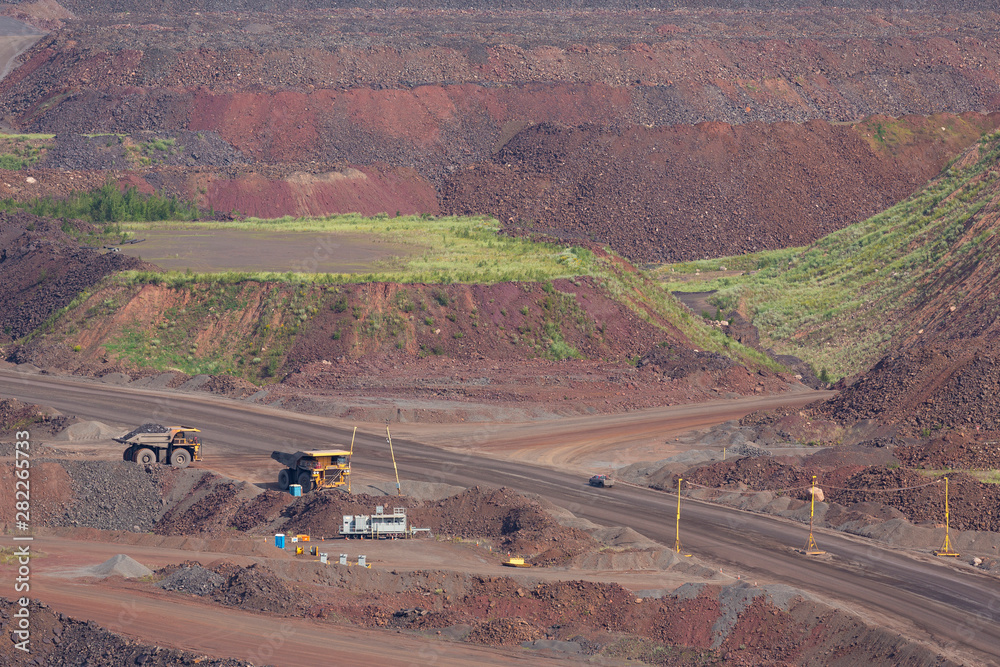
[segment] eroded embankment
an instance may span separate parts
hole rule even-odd
[[[257,282],[198,284],[132,284],[113,279],[81,300],[57,322],[55,331],[18,353],[27,362],[35,352],[57,353],[57,346],[74,354],[50,357],[49,363],[80,367],[109,357],[127,364],[165,369],[173,366],[187,372],[226,372],[259,380],[313,363],[333,360],[386,359],[405,364],[406,359],[440,356],[462,359],[509,361],[537,358],[562,359],[582,358],[622,362],[634,359],[660,344],[673,348],[692,348],[685,335],[663,316],[650,309],[653,324],[610,295],[590,278],[543,283],[500,283],[493,285],[443,285],[372,283],[323,286]]]

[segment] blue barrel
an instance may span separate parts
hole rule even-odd
[[[298,497],[302,495],[302,488],[300,484],[294,484],[289,486],[290,491],[292,496]]]
[[[275,534],[275,546],[278,548],[285,549],[285,534]]]

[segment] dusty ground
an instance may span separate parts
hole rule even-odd
[[[228,535],[223,537],[218,533],[227,531],[215,529],[211,529],[206,533],[198,532],[195,536],[181,535],[175,536],[137,535],[133,538],[129,538],[127,533],[119,533],[115,535],[114,540],[119,543],[129,543],[147,546],[155,545],[166,548],[189,548],[217,552],[230,552],[235,551],[242,554],[250,553],[256,555],[263,555],[256,552],[257,549],[273,548],[264,541],[248,544]],[[196,517],[198,512],[204,512],[214,506],[213,504],[221,500],[225,500],[227,504],[231,498],[243,497],[244,493],[241,489],[249,488],[236,486],[236,493],[227,491],[226,483],[220,480],[219,484],[209,485],[198,485],[198,471],[190,469],[178,477],[172,474],[167,477],[163,477],[159,483],[168,482],[170,477],[176,477],[176,482],[162,488],[172,489],[169,493],[169,506],[183,507],[186,503],[177,501],[183,498],[190,498],[189,510],[184,510],[184,514],[192,518]],[[645,556],[638,560],[640,554],[636,553],[630,554],[628,549],[610,555],[606,553],[595,561],[593,556],[587,556],[578,562],[578,567],[590,570],[598,569],[613,570],[622,567],[626,569],[648,569],[653,562]],[[388,609],[375,607],[369,607],[364,610],[359,610],[359,616],[350,616],[350,618],[356,618],[361,625],[375,623],[396,623],[392,619],[401,619],[406,622],[409,628],[410,619],[417,619],[426,618],[418,613],[414,616],[407,609],[420,609],[422,605],[418,604],[409,604],[404,608],[393,607]],[[502,627],[498,628],[490,626],[484,627],[468,635],[476,641],[503,642],[505,637],[519,637],[523,631],[528,633],[527,639],[530,639],[534,631],[547,632],[535,626],[535,631],[529,627],[519,626]],[[88,521],[103,521],[107,520],[120,521],[124,517],[118,517],[116,513],[105,510],[101,510],[91,514],[77,516]],[[100,472],[88,467],[77,464],[69,466],[74,475],[85,475],[84,479],[97,479],[92,476]],[[206,512],[203,516],[210,517],[218,517],[227,523],[230,517],[236,518],[240,512],[231,512],[228,508],[220,512],[213,510]],[[427,620],[432,620],[436,623],[443,621],[451,623],[455,613],[468,613],[453,609],[444,608],[441,612],[448,612],[444,616],[438,615],[433,616]],[[799,640],[795,640],[790,643],[782,644],[782,651],[789,650],[793,652],[785,655],[793,655],[797,651],[808,650]],[[848,652],[859,650],[859,647],[867,646],[869,640],[860,638],[855,635],[851,635],[852,638],[847,641],[856,647]],[[116,452],[109,449],[105,455],[108,459],[107,466],[123,466],[128,465],[118,462],[113,462]],[[607,627],[599,631],[599,635],[606,639],[599,639],[595,636],[586,635],[593,641],[607,642]],[[688,638],[681,639],[679,643],[690,646],[692,641],[696,646],[700,640]],[[536,597],[533,595],[524,599],[525,604],[536,605]],[[530,612],[536,614],[542,612],[542,616],[532,616],[532,618],[544,619],[547,612],[543,612],[536,607],[532,606],[536,611]],[[621,488],[613,493],[628,495],[628,488]],[[699,650],[712,650],[711,645],[700,644],[703,648]],[[856,622],[846,624],[855,630],[859,627]],[[255,497],[265,498],[270,492],[265,491],[263,494],[259,494]],[[482,551],[480,546],[479,555],[486,557],[489,551]],[[482,620],[470,622],[469,625],[475,626],[482,623]],[[468,509],[474,509],[475,505],[467,506],[465,517],[469,516]],[[147,484],[161,478],[156,476],[143,484]],[[632,540],[630,544],[632,549],[639,546]],[[476,512],[477,515],[489,516],[487,512]],[[390,483],[385,489],[391,491],[394,485]],[[100,490],[101,486],[96,487],[92,484],[88,484],[88,488],[96,488]],[[566,604],[556,596],[555,601],[561,604]],[[406,612],[397,618],[396,611]],[[184,484],[179,483],[183,479],[189,480]],[[110,480],[110,477],[102,476],[101,479]],[[871,639],[880,644],[883,640]],[[714,593],[705,592],[710,598]],[[491,546],[497,546],[497,542],[491,542]],[[609,502],[614,500],[609,494]],[[464,601],[461,609],[466,609]],[[695,441],[687,443],[693,446]],[[203,525],[208,526],[212,525],[211,522]],[[619,539],[609,535],[610,539]],[[687,632],[678,628],[678,632]],[[173,525],[180,525],[172,520]],[[555,633],[555,637],[560,638],[559,634]],[[813,621],[817,614],[813,613]],[[727,592],[723,597],[730,596]],[[703,654],[699,659],[706,658]],[[912,632],[911,628],[905,632]],[[386,505],[392,502],[387,500]],[[219,491],[222,493],[216,493],[212,491]],[[205,565],[216,566],[209,563]],[[448,589],[449,585],[442,588]],[[609,598],[605,593],[604,598]],[[263,532],[265,532],[263,528],[259,528]],[[728,563],[730,558],[726,556]],[[397,598],[393,598],[394,604]],[[603,616],[597,616],[598,620]],[[695,509],[690,507],[689,511]],[[481,608],[474,606],[470,608]],[[829,650],[828,647],[822,650]],[[439,583],[436,587],[441,587]],[[712,608],[710,603],[709,608]]]
[[[149,230],[138,233],[142,243],[121,246],[121,253],[150,262],[167,270],[205,272],[250,271],[297,272],[302,270],[308,259],[310,269],[318,248],[323,248],[322,260],[315,260],[315,271],[334,273],[374,272],[377,263],[395,257],[404,257],[419,251],[419,247],[401,244],[392,244],[359,235],[338,235],[335,242],[307,233],[249,233],[232,230],[177,229],[171,230]]]
[[[49,603],[75,617],[94,620],[133,639],[171,643],[215,655],[231,652],[234,644],[243,646],[233,657],[267,662],[278,648],[277,664],[313,664],[315,650],[336,651],[342,664],[359,664],[371,658],[366,644],[379,643],[383,664],[410,664],[413,655],[433,656],[437,664],[466,664],[471,659],[484,664],[511,664],[511,660],[544,665],[550,655],[573,659],[610,640],[609,647],[598,660],[604,665],[626,646],[620,639],[627,630],[649,637],[650,649],[665,642],[674,645],[665,664],[711,664],[750,661],[761,649],[788,657],[834,650],[878,661],[876,646],[887,642],[917,664],[932,664],[932,653],[866,627],[842,612],[797,597],[795,591],[763,587],[688,584],[666,597],[638,597],[617,583],[594,581],[576,577],[571,581],[533,577],[533,573],[462,574],[470,547],[449,545],[442,555],[447,564],[430,571],[410,570],[421,554],[379,557],[371,570],[294,561],[288,558],[255,559],[255,566],[245,571],[246,560],[228,554],[124,548],[138,560],[175,571],[179,564],[196,561],[243,578],[251,587],[265,573],[262,567],[282,574],[270,585],[311,592],[300,597],[310,608],[282,618],[211,603],[210,599],[159,590],[149,583],[134,583],[117,579],[99,581],[80,575],[79,568],[122,552],[123,545],[42,537],[38,542],[45,555],[37,560],[34,588]],[[748,632],[760,638],[762,629],[787,636],[781,647],[747,641]],[[173,624],[160,625],[169,614],[197,620],[200,631],[194,634]],[[482,645],[511,645],[551,637],[515,654],[492,651]],[[365,605],[351,606],[338,586],[369,591]],[[624,580],[635,585],[668,583],[664,579],[625,575]],[[677,626],[657,619],[674,617],[683,608],[692,625]],[[726,619],[721,626],[724,637],[714,636],[720,611]],[[391,647],[385,644],[384,631],[395,628]],[[368,544],[377,553],[383,545],[391,551],[400,544]],[[390,601],[375,591],[380,588],[393,592]],[[664,595],[659,585],[644,595]],[[587,611],[567,614],[567,607],[579,607]],[[304,638],[308,638],[309,651],[300,651]],[[848,647],[860,641],[871,648]]]
[[[917,664],[931,664],[933,653],[864,625],[842,611],[819,605],[788,587],[751,586],[667,552],[668,560],[643,558],[653,545],[638,536],[619,535],[599,562],[601,570],[578,566],[511,571],[499,565],[501,547],[487,537],[461,542],[420,539],[407,542],[317,542],[317,548],[336,557],[345,552],[353,563],[362,552],[374,566],[371,570],[316,563],[317,558],[275,549],[272,537],[168,537],[78,529],[43,531],[34,542],[33,592],[64,613],[98,622],[131,638],[175,645],[191,650],[252,660],[268,656],[267,648],[309,628],[308,622],[339,627],[313,645],[342,651],[347,640],[365,636],[363,628],[405,629],[402,645],[439,655],[445,665],[456,659],[468,659],[469,643],[533,647],[532,665],[547,656],[572,656],[597,652],[601,663],[615,656],[634,657],[634,639],[670,647],[657,664],[740,664],[758,660],[762,652],[798,661],[833,650],[878,663],[878,646],[888,640]],[[153,581],[199,562],[230,580],[199,602],[193,595],[161,591],[149,583],[96,579],[88,569],[123,551],[148,567],[161,569]],[[167,612],[200,619],[198,634],[151,634],[151,629]],[[262,634],[273,642],[248,641],[246,632],[258,632],[259,620],[280,614],[282,635]],[[306,657],[293,650],[281,653],[280,664],[298,664]],[[366,590],[366,596],[354,599],[337,589]],[[662,622],[684,610],[685,624]],[[487,650],[479,660],[489,665],[500,658]],[[747,641],[744,626],[754,628],[755,642]],[[354,664],[356,654],[347,649],[344,664]],[[759,639],[770,634],[783,635],[781,642]],[[380,651],[381,659],[394,660],[393,651]],[[525,505],[511,495],[502,502]],[[456,508],[475,509],[460,501]]]

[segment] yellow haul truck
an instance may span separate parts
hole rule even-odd
[[[300,451],[292,454],[276,451],[272,452],[271,457],[286,467],[278,473],[278,485],[281,490],[287,490],[291,484],[299,484],[303,494],[315,489],[332,488],[345,485],[350,474],[350,460],[351,452],[346,450],[313,450],[311,451]]]
[[[157,424],[145,424],[135,430],[114,440],[128,446],[123,453],[123,460],[144,464],[162,463],[178,468],[185,468],[193,461],[200,461],[202,445],[198,435],[199,429],[186,426],[178,426],[164,427]]]

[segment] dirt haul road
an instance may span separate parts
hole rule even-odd
[[[387,633],[359,628],[331,628],[329,624],[302,618],[276,618],[235,609],[220,609],[218,605],[201,601],[194,596],[189,599],[165,599],[157,594],[100,584],[42,581],[32,587],[34,595],[59,612],[81,619],[92,620],[107,628],[154,644],[175,647],[216,656],[250,660],[253,664],[267,664],[291,667],[313,667],[318,664],[334,664],[345,667],[369,667],[373,664],[404,667],[429,664],[451,667],[479,664],[492,666],[515,665],[560,665],[565,663],[526,652],[522,654],[466,644],[427,640],[395,633],[387,642]]]
[[[798,553],[807,538],[801,524],[685,500],[682,527],[684,549],[753,580],[785,583],[811,592],[826,601],[841,601],[871,620],[919,638],[927,638],[973,664],[1000,664],[1000,590],[995,580],[957,564],[906,551],[887,549],[876,543],[833,532],[818,531],[818,541],[830,556],[810,559]],[[250,406],[212,397],[117,388],[65,378],[27,375],[0,370],[0,394],[47,405],[84,418],[130,423],[179,420],[204,426],[204,441],[224,451],[260,452],[334,441],[349,442],[349,432],[330,420]],[[401,477],[469,486],[475,484],[504,485],[523,491],[537,493],[583,517],[604,525],[627,526],[663,544],[674,542],[674,499],[663,492],[619,486],[612,490],[590,489],[577,474],[448,451],[401,439],[393,439]],[[363,453],[365,467],[389,475],[393,468],[383,436],[359,433],[356,450]]]

